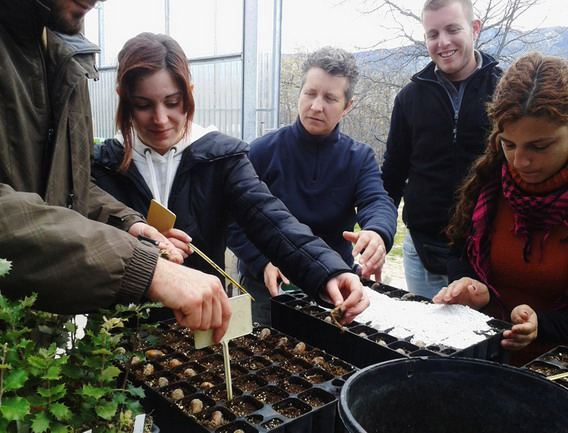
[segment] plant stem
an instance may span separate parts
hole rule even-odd
[[[0,369],[0,406],[2,406],[3,390],[4,368]],[[8,343],[3,344],[2,364],[5,364],[7,349]]]

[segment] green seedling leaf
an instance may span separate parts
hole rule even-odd
[[[122,404],[126,403],[127,400],[126,395],[124,392],[117,392],[112,395],[112,400],[118,404]]]
[[[42,376],[43,379],[48,380],[59,380],[61,377],[61,368],[59,367],[50,367],[45,375]]]
[[[51,433],[68,433],[70,432],[69,427],[63,424],[59,423],[56,423],[51,426]]]
[[[106,349],[99,349],[97,350],[92,351],[93,356],[94,355],[112,355],[112,352]]]
[[[33,419],[31,427],[32,428],[32,432],[37,433],[43,433],[47,431],[50,427],[50,419],[48,415],[45,411],[39,411]]]
[[[107,394],[109,390],[109,388],[101,388],[95,387],[88,385],[84,385],[82,389],[81,394],[99,399],[100,398]]]
[[[118,408],[118,404],[112,401],[101,401],[97,406],[95,410],[98,416],[106,420],[112,419],[116,413]]]
[[[115,378],[121,373],[120,369],[114,366],[110,366],[108,367],[102,371],[100,376],[102,381],[107,382]]]
[[[129,385],[126,391],[132,396],[137,397],[141,399],[145,397],[144,389],[140,387],[136,387]]]
[[[20,397],[4,398],[3,400],[3,404],[0,408],[0,410],[4,418],[9,421],[19,421],[23,420],[26,415],[30,413],[30,406],[28,402],[24,399]]]
[[[22,388],[25,384],[29,377],[27,372],[21,369],[19,369],[9,373],[4,380],[4,392],[15,390]]]
[[[3,276],[9,272],[11,268],[11,262],[5,259],[0,259],[0,277]]]
[[[0,431],[5,432],[9,431],[8,430],[8,426],[10,422],[8,420],[1,418],[0,419]]]
[[[60,384],[55,386],[51,386],[50,388],[39,387],[37,391],[37,393],[44,397],[48,398],[49,397],[59,397],[60,395],[65,393],[65,386],[64,384]]]
[[[71,416],[71,412],[70,412],[68,407],[63,404],[59,403],[55,403],[50,406],[49,411],[54,415],[56,419],[60,420],[66,420],[70,419]]]

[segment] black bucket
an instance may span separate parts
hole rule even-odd
[[[568,390],[532,372],[488,361],[460,358],[413,358],[389,361],[369,366],[357,372],[347,380],[340,393],[339,412],[346,428],[352,433],[541,433],[568,432]]]

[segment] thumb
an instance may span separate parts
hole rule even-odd
[[[511,319],[514,324],[518,324],[526,322],[529,316],[527,311],[525,310],[517,310],[512,313],[512,315]]]
[[[287,285],[290,285],[290,280],[282,273],[280,273],[281,278],[283,283]]]
[[[342,235],[343,235],[344,239],[345,239],[351,242],[357,242],[359,236],[357,233],[348,231],[344,231]]]

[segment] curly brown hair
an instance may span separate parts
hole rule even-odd
[[[519,58],[509,67],[500,80],[487,110],[492,129],[485,152],[472,166],[470,173],[457,191],[457,200],[454,213],[446,230],[447,235],[452,243],[464,238],[469,234],[473,212],[483,186],[500,174],[500,170],[505,158],[498,139],[505,123],[517,120],[525,116],[543,117],[553,122],[564,124],[568,123],[568,60],[551,56],[545,56],[537,52],[532,52]]]

